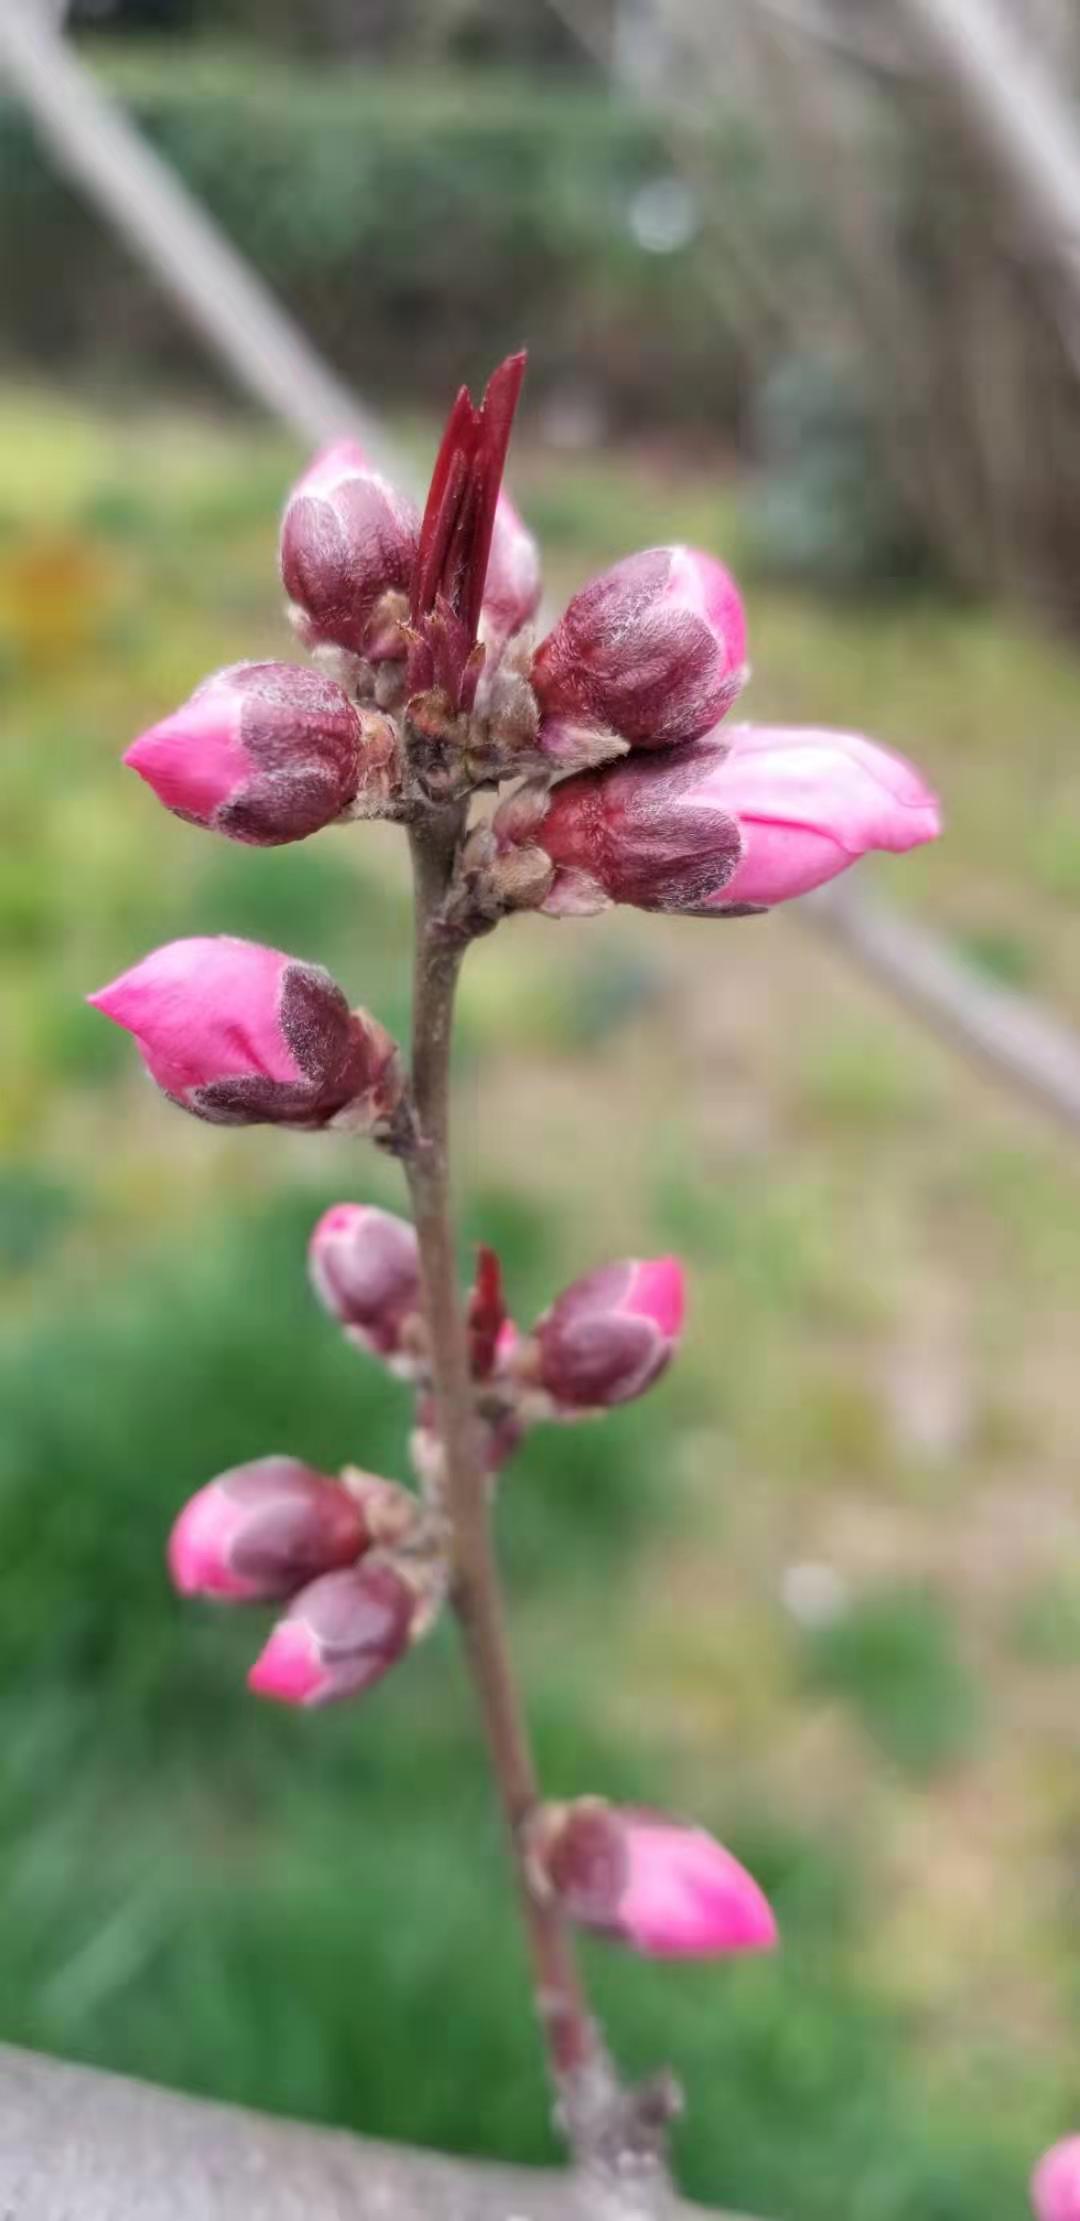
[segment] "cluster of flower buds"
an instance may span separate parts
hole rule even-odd
[[[416,1422],[411,1439],[414,1463],[430,1494],[438,1496],[444,1481],[423,1312],[419,1249],[412,1224],[371,1204],[339,1203],[324,1213],[314,1228],[308,1248],[309,1277],[318,1300],[354,1346],[379,1360],[390,1372],[416,1389]],[[488,1470],[496,1472],[518,1446],[523,1428],[505,1384],[505,1369],[519,1336],[506,1314],[499,1260],[492,1250],[482,1246],[468,1309],[470,1370],[477,1390],[477,1421]]]
[[[171,1101],[210,1123],[233,1125],[268,1123],[307,1130],[332,1127],[390,1137],[403,1108],[404,1085],[396,1043],[367,1011],[351,1011],[343,991],[322,967],[235,937],[195,937],[167,944],[87,999],[108,1017],[134,1035],[151,1077]]]
[[[287,500],[279,556],[292,624],[315,669],[262,661],[221,670],[130,747],[126,760],[172,813],[254,847],[288,844],[345,819],[383,817],[411,823],[448,804],[460,805],[442,912],[426,920],[434,941],[482,931],[515,908],[561,917],[625,902],[646,910],[728,916],[769,907],[818,886],[870,849],[905,850],[937,834],[937,803],[911,766],[859,736],[808,729],[720,728],[747,677],[745,620],[736,583],[713,556],[678,544],[633,554],[584,586],[537,645],[532,625],[540,603],[539,552],[502,484],[525,358],[514,355],[496,369],[478,404],[462,388],[447,420],[422,514],[394,489],[352,440],[319,454]],[[422,1494],[349,1468],[338,1480],[287,1456],[266,1457],[218,1476],[179,1515],[168,1549],[172,1578],[182,1594],[286,1606],[248,1677],[257,1693],[310,1708],[366,1690],[427,1630],[448,1589],[450,1544],[417,1234],[388,1211],[349,1202],[326,1212],[311,1237],[310,1272],[318,1298],[349,1339],[411,1385],[417,1408],[412,1445]],[[89,1000],[135,1037],[150,1075],[172,1101],[209,1122],[362,1130],[399,1152],[417,1146],[418,1120],[393,1039],[318,966],[227,935],[180,940],[158,950]],[[536,1420],[572,1421],[629,1402],[659,1380],[678,1345],[685,1299],[677,1260],[622,1260],[576,1280],[525,1333],[509,1317],[498,1257],[480,1250],[465,1321],[478,1442],[492,1476]],[[523,1825],[530,1886],[580,1924],[654,1955],[703,1955],[765,1949],[776,1940],[773,1914],[753,1879],[704,1831],[650,1812],[590,1800],[540,1807]],[[1058,2150],[1035,2178],[1038,2221],[1080,2221],[1075,2168]],[[499,807],[469,828],[470,796],[502,785]]]
[[[439,1553],[425,1537],[417,1500],[395,1483],[348,1468],[339,1481],[289,1456],[267,1456],[223,1473],[192,1496],[175,1523],[167,1550],[170,1574],[179,1594],[235,1602],[290,1601],[249,1674],[249,1686],[260,1695],[311,1708],[363,1691],[380,1678],[429,1627],[441,1603],[446,1581]]]
[[[124,758],[175,815],[237,840],[268,847],[300,840],[345,817],[409,817],[417,801],[444,784],[464,793],[471,780],[461,767],[478,742],[484,755],[495,699],[501,725],[531,736],[538,722],[534,696],[508,664],[499,688],[494,682],[505,653],[536,612],[540,594],[539,550],[502,485],[506,451],[525,365],[520,355],[497,369],[478,407],[463,389],[451,413],[423,515],[378,472],[356,441],[341,440],[317,455],[286,501],[280,540],[281,573],[294,630],[320,669],[273,662],[235,665],[206,679],[181,709],[159,721],[135,741]],[[481,675],[485,680],[483,717],[472,717]],[[462,762],[446,762],[447,746]]]
[[[902,851],[936,836],[937,801],[905,760],[851,732],[722,724],[747,677],[745,617],[736,583],[711,554],[676,544],[627,556],[581,589],[537,645],[531,628],[540,600],[539,552],[501,482],[525,361],[514,355],[496,369],[478,405],[461,389],[449,416],[422,514],[379,473],[356,441],[342,440],[318,455],[289,496],[281,528],[281,573],[298,637],[324,667],[316,672],[278,663],[240,664],[205,681],[185,707],[141,735],[125,758],[171,810],[190,821],[258,846],[293,841],[349,816],[407,817],[484,785],[521,781],[464,844],[448,918],[468,934],[513,909],[540,909],[557,918],[620,904],[695,915],[743,916],[813,890],[871,849]]]
[[[376,1206],[342,1202],[323,1213],[309,1240],[309,1272],[318,1299],[349,1341],[415,1388],[417,1404],[412,1454],[435,1516],[398,1484],[348,1469],[338,1481],[288,1456],[268,1456],[220,1475],[190,1499],[174,1526],[167,1559],[179,1592],[235,1601],[292,1600],[249,1677],[253,1690],[311,1706],[364,1690],[427,1628],[445,1589],[444,1531],[440,1513],[444,1477],[423,1320],[419,1249],[413,1226]],[[617,1406],[645,1392],[665,1371],[677,1344],[684,1311],[683,1275],[677,1260],[627,1261],[588,1273],[565,1291],[527,1334],[522,1334],[508,1314],[499,1259],[487,1246],[481,1248],[467,1312],[470,1363],[484,1460],[493,1475],[515,1451],[527,1426],[539,1419],[573,1420]]]
[[[1032,2204],[1037,2221],[1080,2221],[1080,2136],[1072,2136],[1057,2143],[1045,2153],[1034,2170],[1031,2183]]]
[[[583,1798],[568,1804],[542,1804],[525,1824],[524,1847],[530,1885],[541,1900],[554,1898],[572,1923],[653,1957],[709,1957],[767,1950],[776,1945],[777,1931],[774,1915],[760,1887],[729,1851],[701,1828],[646,1809],[615,1807],[598,1798]]]
[[[678,1259],[626,1260],[590,1271],[566,1289],[528,1332],[522,1332],[507,1311],[501,1267],[496,1253],[484,1244],[478,1252],[476,1275],[467,1306],[470,1365],[486,1462],[493,1473],[512,1455],[528,1425],[544,1420],[571,1421],[602,1412],[638,1397],[661,1378],[677,1348],[685,1310],[685,1279]],[[309,1272],[316,1296],[350,1341],[417,1389],[417,1428],[412,1442],[420,1473],[437,1491],[440,1471],[422,1301],[419,1252],[414,1228],[405,1221],[374,1206],[341,1202],[327,1211],[315,1226],[309,1245]]]

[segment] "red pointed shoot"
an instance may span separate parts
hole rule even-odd
[[[511,430],[526,367],[523,353],[508,358],[494,371],[478,408],[464,387],[457,394],[437,456],[423,518],[410,596],[413,626],[422,629],[441,603],[462,628],[461,648],[466,656],[476,641],[498,501]]]
[[[507,1317],[500,1261],[495,1251],[487,1245],[479,1245],[477,1253],[476,1276],[469,1303],[468,1322],[470,1363],[473,1377],[478,1380],[487,1380],[493,1371],[501,1337]]]

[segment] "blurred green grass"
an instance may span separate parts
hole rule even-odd
[[[613,1251],[680,1246],[690,1259],[694,1306],[685,1360],[651,1401],[601,1426],[538,1433],[506,1481],[500,1529],[543,1771],[551,1787],[668,1799],[714,1824],[775,1892],[785,1944],[774,1964],[664,1970],[589,1951],[614,2038],[631,2064],[672,2059],[689,2088],[679,2160],[695,2195],[795,2221],[976,2221],[1018,2210],[1031,2153],[1068,2123],[1080,2008],[1068,1970],[1077,1825],[1075,1567],[1080,1548],[1073,1331],[1080,1247],[1075,1160],[879,1002],[790,918],[727,935],[619,918],[576,929],[522,925],[477,948],[467,975],[458,1071],[464,1240],[496,1238],[525,1318],[568,1276]],[[84,991],[168,935],[229,928],[322,958],[398,1029],[407,1011],[407,899],[393,839],[339,834],[271,857],[224,849],[162,815],[115,761],[124,742],[219,661],[289,650],[272,572],[275,510],[295,457],[275,436],[186,416],[105,417],[54,398],[0,393],[0,665],[13,735],[0,985],[7,1076],[1,1204],[0,2035],[219,2094],[457,2148],[540,2158],[551,2149],[519,1943],[468,1700],[447,1630],[360,1710],[300,1721],[257,1707],[242,1689],[253,1620],[180,1608],[162,1578],[163,1535],[183,1496],[215,1469],[270,1448],[405,1472],[402,1392],[335,1341],[304,1288],[306,1229],[339,1192],[398,1201],[393,1171],[335,1139],[215,1133],[178,1118],[145,1087],[124,1040],[81,1005]],[[888,874],[891,891],[1080,1018],[1069,842],[1080,852],[1076,670],[1064,653],[984,613],[919,602],[840,611],[758,581],[749,598],[757,668],[750,712],[865,725],[928,761],[948,796],[949,845]],[[681,533],[739,558],[749,543],[737,488],[628,457],[558,459],[525,446],[517,489],[545,532],[560,588],[634,540]],[[829,1625],[807,1626],[783,1606],[787,1570],[807,1559],[832,1567],[847,1601]]]

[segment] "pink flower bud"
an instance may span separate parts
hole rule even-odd
[[[402,1085],[395,1043],[366,1012],[351,1012],[341,990],[326,971],[260,945],[224,936],[170,942],[87,1000],[135,1036],[150,1074],[169,1098],[201,1118],[224,1125],[270,1123],[306,1129],[335,1125],[367,1131],[386,1123],[400,1103]]]
[[[1034,2171],[1031,2182],[1032,2205],[1038,2221],[1080,2221],[1080,2136],[1072,2136],[1057,2143],[1044,2154]]]
[[[337,1482],[291,1456],[268,1456],[224,1472],[190,1498],[173,1527],[168,1548],[168,1565],[175,1588],[182,1594],[238,1600],[266,1600],[287,1597],[319,1575],[356,1560],[370,1539],[359,1500]]]
[[[558,1413],[567,1416],[620,1404],[641,1394],[665,1372],[677,1345],[684,1316],[684,1277],[678,1259],[667,1257],[655,1260],[629,1260],[599,1268],[570,1285],[535,1326],[531,1351],[526,1344],[521,1354],[522,1367],[535,1365],[537,1379]]]
[[[553,757],[570,765],[588,754],[588,735],[611,734],[634,748],[658,749],[697,738],[714,726],[730,707],[745,679],[746,638],[742,604],[732,577],[718,561],[698,551],[674,545],[629,556],[586,586],[573,600],[534,658],[531,679],[541,712],[541,744]]]
[[[618,1808],[591,1797],[568,1805],[541,1807],[526,1834],[526,1850],[534,1886],[540,1895],[554,1894],[569,1920],[653,1957],[713,1957],[772,1948],[778,1939],[775,1918],[759,1886],[732,1855],[702,1829],[646,1810]]]
[[[414,508],[370,465],[357,443],[345,439],[320,452],[288,498],[282,525],[280,554],[282,577],[300,637],[309,648],[331,644],[361,656],[401,658],[406,650],[399,623],[406,604],[397,607],[394,597],[407,596],[418,544],[419,518]]]
[[[248,1686],[256,1693],[284,1703],[314,1708],[362,1692],[379,1679],[404,1653],[419,1630],[417,1591],[387,1556],[372,1556],[357,1566],[326,1574],[301,1591],[277,1625],[248,1676]]]
[[[418,1346],[409,1329],[419,1327],[421,1293],[418,1243],[412,1224],[375,1206],[343,1203],[330,1208],[317,1223],[309,1244],[309,1271],[314,1290],[327,1311],[342,1325],[350,1342],[383,1359],[406,1378],[417,1371]]]
[[[315,671],[277,663],[246,663],[227,668],[206,679],[183,708],[150,729],[130,746],[123,761],[147,781],[164,805],[179,817],[254,845],[276,845],[304,838],[340,817],[356,799],[362,776],[364,735],[360,716],[340,686]]]
[[[937,802],[914,769],[901,758],[858,736],[815,731],[738,726],[657,760],[633,759],[562,782],[554,789],[546,815],[532,837],[555,866],[555,879],[543,906],[553,916],[585,912],[619,901],[645,909],[705,915],[770,905],[803,894],[838,873],[871,848],[900,851],[936,837],[941,825]]]
[[[493,646],[500,647],[535,615],[541,596],[541,569],[539,548],[506,491],[500,491],[495,511],[492,539],[483,596],[483,632]]]

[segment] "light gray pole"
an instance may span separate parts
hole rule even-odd
[[[981,0],[896,0],[897,14],[904,18],[920,51],[949,94],[962,125],[1012,199],[1037,259],[1045,263],[1061,328],[1080,367],[1080,135],[1070,109],[1030,39],[1023,40],[1002,9]]]
[[[136,252],[154,282],[168,290],[246,392],[292,429],[304,444],[317,445],[348,433],[357,437],[382,466],[408,478],[381,424],[331,370],[242,257],[86,69],[58,31],[56,8],[44,11],[37,0],[0,0],[0,78],[13,84],[51,148],[59,167],[84,189]]]

